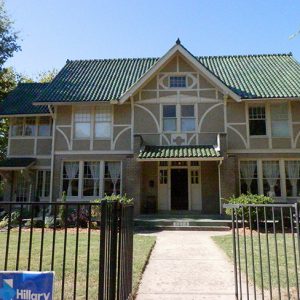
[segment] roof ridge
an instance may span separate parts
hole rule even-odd
[[[67,64],[69,62],[80,62],[85,61],[83,62],[92,61],[90,62],[99,61],[110,61],[114,60],[118,61],[125,60],[142,60],[155,59],[157,60],[161,58],[159,57],[127,57],[129,58],[124,57],[122,58],[108,58],[90,59],[76,59],[72,60],[68,59],[66,60]]]
[[[242,54],[224,55],[218,55],[200,56],[195,56],[198,58],[222,58],[239,57],[265,57],[282,56],[293,56],[292,52],[287,52],[289,53],[274,53],[256,54]]]

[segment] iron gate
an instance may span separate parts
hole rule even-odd
[[[267,204],[263,205],[247,204],[225,204],[224,208],[231,210],[232,226],[232,236],[233,246],[232,246],[234,266],[235,292],[236,299],[299,299],[299,273],[300,253],[299,224],[299,214],[298,203],[294,204]]]
[[[133,205],[124,203],[101,201],[100,203],[72,202],[28,202],[24,203],[14,202],[1,202],[7,213],[0,220],[0,256],[3,263],[3,270],[8,271],[18,270],[31,271],[55,271],[55,299],[82,299],[121,300],[130,299],[132,295],[133,223]]]

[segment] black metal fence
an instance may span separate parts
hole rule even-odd
[[[6,213],[0,217],[0,256],[3,263],[3,270],[8,271],[18,270],[31,271],[55,271],[55,299],[97,299],[110,300],[114,299],[123,300],[132,298],[132,286],[133,234],[133,205],[114,202],[101,201],[100,203],[74,202],[32,202],[28,203],[2,202],[1,206],[5,209]]]
[[[234,262],[235,292],[236,299],[299,299],[299,278],[300,256],[299,221],[299,213],[298,204],[268,204],[264,205],[226,204],[223,207],[231,210],[233,244],[232,253]]]

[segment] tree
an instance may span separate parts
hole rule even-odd
[[[51,82],[56,75],[57,75],[58,71],[56,68],[52,68],[54,69],[48,71],[40,72],[37,77],[37,81],[43,83]]]

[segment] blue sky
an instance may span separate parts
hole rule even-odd
[[[9,14],[15,21],[15,27],[20,33],[22,50],[7,62],[6,66],[12,66],[18,71],[34,77],[39,72],[55,68],[61,68],[67,59],[81,59],[127,57],[155,57],[163,55],[175,42],[178,36],[187,48],[195,55],[254,54],[261,53],[283,53],[292,52],[296,58],[300,61],[300,35],[290,41],[288,37],[300,28],[300,1],[296,0],[163,0],[118,0],[114,1],[92,0],[6,0],[6,6]]]

